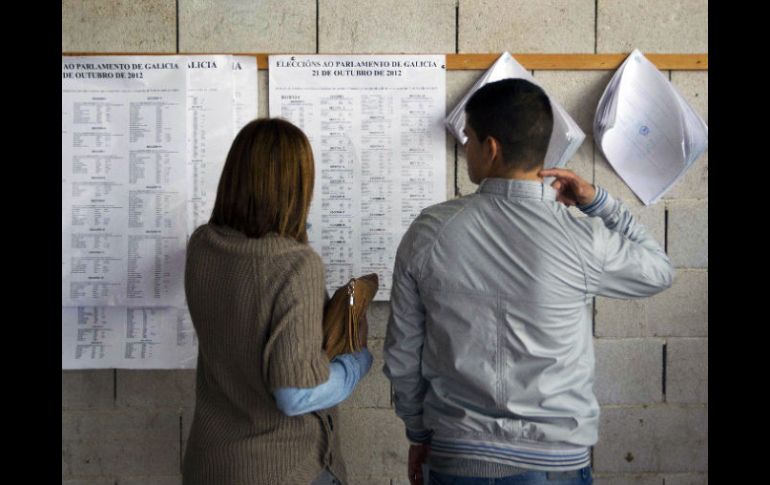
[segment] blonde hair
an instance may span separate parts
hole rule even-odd
[[[306,224],[314,183],[314,161],[311,146],[305,134],[297,127],[285,120],[276,118],[254,120],[242,128],[234,140],[228,153],[218,187],[216,199],[210,223],[227,226],[239,231],[252,238],[258,238],[272,232],[305,243],[307,242]]]

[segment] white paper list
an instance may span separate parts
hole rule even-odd
[[[62,58],[62,305],[125,305],[183,305],[182,275],[187,230],[185,160],[185,72],[175,57],[148,57],[103,58]]]
[[[218,177],[222,170],[227,152],[234,137],[235,124],[234,74],[229,56],[186,56],[187,69],[187,123],[188,163],[187,170],[189,194],[188,210],[190,233],[198,226],[207,222],[211,214],[216,195]]]
[[[188,234],[210,217],[220,174],[233,139],[242,126],[257,117],[257,62],[253,56],[131,56],[62,58],[62,368],[194,368],[198,344],[182,292],[170,294],[168,288],[182,288],[184,248]],[[161,75],[158,70],[174,70]]]
[[[156,368],[160,369],[183,368],[194,368],[197,360],[197,340],[187,309],[152,307],[138,308],[116,307],[71,307],[62,309],[62,369],[107,368]]]
[[[187,66],[187,171],[189,196],[188,207],[189,233],[199,226],[208,222],[214,205],[219,179],[231,144],[239,130],[247,123],[257,117],[257,69],[256,58],[241,56],[183,56]]]
[[[242,56],[230,56],[234,81],[233,89],[234,109],[234,120],[235,124],[233,138],[240,130],[244,125],[258,117],[258,69],[256,57]]]
[[[614,75],[600,99],[594,121],[594,134],[598,145],[612,167],[646,206],[655,203],[684,176],[692,165],[705,150],[708,142],[708,128],[703,119],[698,115],[665,75],[638,50],[634,50]]]
[[[353,277],[376,272],[381,284],[376,300],[389,299],[395,253],[401,238],[411,222],[424,207],[446,200],[446,172],[444,119],[445,111],[445,57],[413,55],[308,56],[269,56],[269,116],[285,118],[300,127],[310,139],[316,164],[315,188],[308,221],[308,241],[321,256],[326,266],[327,288],[332,292]]]

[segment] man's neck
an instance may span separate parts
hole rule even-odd
[[[503,167],[499,170],[494,170],[489,173],[488,177],[509,179],[516,180],[525,180],[543,183],[544,179],[538,175],[543,166],[539,166],[534,169],[529,171],[525,171],[517,168],[511,168]]]

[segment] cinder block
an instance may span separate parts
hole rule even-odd
[[[62,485],[117,485],[117,480],[113,478],[95,478],[93,479],[80,479],[62,480]]]
[[[455,23],[456,19],[455,0],[435,0],[428,2],[414,2],[410,0],[381,0],[377,2],[361,2],[357,0],[319,0],[319,53],[449,53],[455,51]]]
[[[117,485],[182,485],[182,477],[180,473],[179,475],[156,477],[147,477],[143,476],[131,477],[122,477],[118,480]]]
[[[269,93],[268,74],[268,70],[258,70],[258,118],[265,118],[269,117]]]
[[[666,401],[673,403],[708,403],[708,339],[704,338],[696,339],[668,339],[666,356]]]
[[[457,163],[456,152],[462,148],[457,146],[458,144],[453,136],[448,131],[446,134],[446,200],[453,199],[456,195],[456,169]]]
[[[673,475],[664,475],[665,485],[708,485],[708,474],[675,474]]]
[[[111,0],[96,2],[85,0],[62,0],[62,52],[163,52],[168,53],[176,51],[176,0]]]
[[[446,108],[447,114],[452,111],[463,98],[479,78],[484,74],[485,70],[454,70],[446,72]]]
[[[79,412],[62,412],[62,473],[64,478],[77,477],[94,477],[136,475],[173,475],[179,472],[179,418],[176,413],[166,412],[150,412],[124,411],[102,412],[85,411]]]
[[[653,405],[637,407],[620,407],[610,406],[602,408],[599,430],[599,440],[594,449],[593,462],[596,473],[693,472],[705,472],[708,468],[708,406]]]
[[[140,474],[165,475],[171,475],[179,472],[179,444],[178,439],[174,442],[147,440],[132,441],[120,440],[90,441],[77,442],[73,441],[67,441],[62,444],[62,455],[68,462],[63,464],[63,478],[74,476],[82,477],[111,475],[122,476],[140,476]]]
[[[72,476],[72,453],[68,444],[62,439],[62,456],[61,460],[62,470],[62,479],[68,478]]]
[[[357,476],[353,477],[349,476],[347,484],[352,485],[391,485],[391,480],[387,478],[366,476]]]
[[[593,53],[595,41],[595,5],[593,0],[576,0],[569,2],[561,2],[557,0],[545,0],[534,2],[523,0],[514,0],[503,3],[497,0],[459,0],[459,53],[497,52],[508,51],[515,53],[543,52],[548,53]]]
[[[160,370],[126,370],[118,369],[117,374],[117,393],[116,406],[121,407],[167,408],[177,408],[185,406],[194,406],[195,400],[195,387],[196,373],[195,369]]]
[[[478,185],[471,182],[469,176],[466,152],[463,146],[458,145],[456,173],[457,187],[457,195],[460,197],[474,193],[477,189]]]
[[[676,269],[672,287],[646,300],[646,325],[649,330],[648,335],[663,336],[708,336],[708,272],[699,270],[686,270]]]
[[[665,231],[666,227],[665,223],[666,219],[665,209],[664,204],[660,203],[648,206],[638,205],[629,208],[633,216],[648,230],[648,234],[656,240],[661,247],[665,249]]]
[[[636,404],[662,402],[663,350],[664,341],[660,339],[595,339],[596,373],[594,391],[600,404]]]
[[[593,183],[594,177],[594,165],[593,146],[594,142],[591,138],[587,137],[574,155],[567,162],[564,168],[573,171],[580,177],[589,182]],[[578,209],[577,213],[583,215]]]
[[[665,485],[662,476],[656,475],[613,475],[593,474],[594,485]]]
[[[708,125],[708,71],[671,71],[671,82],[703,119]]]
[[[281,0],[262,0],[258,2],[224,2],[213,0],[186,0],[179,3],[179,43],[181,52],[227,53],[236,52],[244,53],[259,52],[277,53],[281,52],[304,53],[316,53],[316,0],[299,0],[288,2]]]
[[[600,98],[615,71],[534,71],[534,77],[538,84],[547,92],[549,96],[560,104],[576,122],[586,135],[586,140],[592,139],[593,125],[597,106]]]
[[[708,268],[708,200],[700,201],[667,201],[669,215],[668,222],[668,253],[675,267],[680,268]]]
[[[114,370],[62,370],[62,409],[78,409],[87,408],[108,409],[114,407]]]
[[[367,476],[378,477],[401,477],[404,473],[407,461],[408,447],[403,423],[392,410],[378,409],[341,409],[339,413],[340,428],[340,439],[343,455],[349,475],[363,477]]]
[[[352,395],[340,405],[344,408],[390,408],[390,382],[386,377],[382,371],[384,362],[383,357],[383,350],[384,340],[380,339],[369,339],[368,347],[374,358],[372,366],[369,372],[358,384]]]
[[[704,199],[708,198],[708,148],[692,165],[687,171],[685,175],[672,187],[663,196],[663,200],[680,199]]]
[[[648,299],[617,299],[598,296],[595,300],[595,337],[637,337],[652,336],[651,331],[648,327],[647,306]]]
[[[371,339],[384,339],[386,335],[388,321],[390,314],[390,301],[376,301],[371,303],[367,310],[368,336]]]
[[[112,440],[129,441],[151,440],[156,441],[179,441],[179,413],[171,411],[131,410],[97,412],[91,411],[62,411],[62,440],[84,442],[82,441],[96,442]]]
[[[597,52],[604,53],[631,52],[635,47],[644,52],[667,53],[708,53],[708,0],[679,0],[675,2],[668,0],[628,0],[623,2],[609,1],[598,1]]]
[[[650,298],[624,300],[601,297],[596,297],[596,336],[601,337],[687,336],[685,337],[708,336],[708,272],[700,270],[688,270],[676,269],[672,287]]]

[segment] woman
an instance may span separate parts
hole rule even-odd
[[[196,407],[184,459],[183,476],[184,484],[297,484],[344,483],[346,477],[335,426],[336,410],[330,408],[347,398],[360,378],[367,373],[373,360],[368,350],[342,355],[329,362],[322,348],[322,318],[326,294],[322,259],[307,245],[306,220],[313,191],[314,163],[310,144],[302,131],[284,119],[261,119],[247,124],[236,137],[226,159],[210,223],[195,230],[188,243],[185,282],[187,302],[199,342],[196,390]]]

